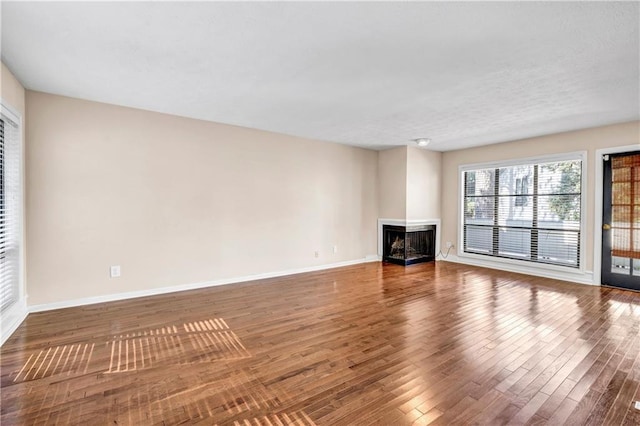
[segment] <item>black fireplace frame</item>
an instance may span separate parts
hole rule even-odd
[[[383,258],[383,262],[388,262],[405,266],[417,263],[435,261],[436,239],[436,225],[414,225],[410,226],[388,225],[383,225],[382,230]],[[419,241],[420,249],[418,252],[405,242],[415,240],[416,236],[422,240],[421,236],[425,236],[424,241]],[[402,247],[399,249],[398,247],[392,248],[394,241],[398,241],[399,235],[402,235]]]

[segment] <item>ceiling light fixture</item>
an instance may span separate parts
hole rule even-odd
[[[422,147],[426,147],[431,141],[431,139],[427,138],[418,138],[413,140],[418,146]]]

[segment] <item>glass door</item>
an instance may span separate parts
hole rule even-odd
[[[605,285],[640,291],[640,151],[627,153],[607,155],[604,159],[603,205],[602,264],[601,283]]]

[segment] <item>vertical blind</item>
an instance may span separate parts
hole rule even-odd
[[[463,172],[464,185],[463,204],[464,208],[463,223],[463,250],[467,253],[579,268],[580,260],[582,185],[582,160],[545,162],[468,170]]]
[[[640,259],[640,154],[621,157],[613,157],[612,162],[612,186],[611,190],[612,198],[612,256]]]
[[[18,124],[3,114],[0,117],[0,312],[4,312],[15,304],[19,299],[20,251],[20,228],[21,224],[20,217],[20,136]]]

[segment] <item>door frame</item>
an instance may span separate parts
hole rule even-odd
[[[604,176],[603,155],[631,152],[640,150],[640,144],[598,149],[595,152],[595,202],[594,223],[593,260],[593,284],[601,286],[602,258],[602,241],[603,207],[603,182]]]

